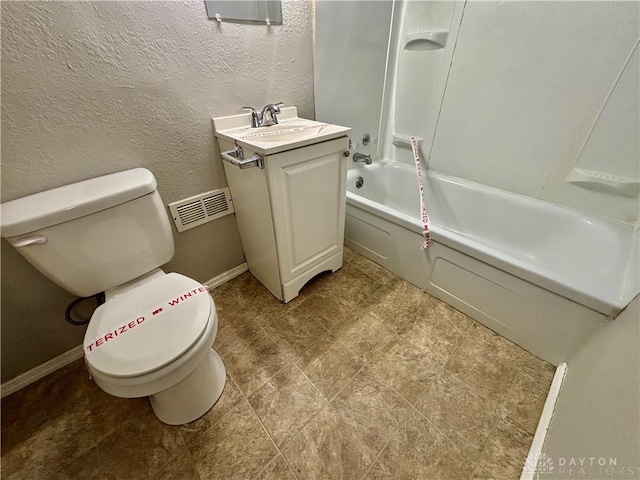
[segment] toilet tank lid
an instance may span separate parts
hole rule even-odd
[[[153,173],[144,168],[136,168],[67,185],[13,200],[0,205],[0,236],[5,237],[12,237],[33,232],[110,208],[151,193],[156,189],[157,183]]]

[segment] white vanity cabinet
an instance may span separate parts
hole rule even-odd
[[[242,144],[244,159],[259,153],[263,159],[263,167],[242,168],[224,160],[224,168],[233,201],[242,242],[249,270],[279,299],[286,303],[296,297],[303,286],[313,277],[322,271],[335,271],[342,266],[346,195],[346,158],[344,154],[349,146],[346,127],[342,136],[275,153]],[[234,142],[217,136],[221,152],[233,150]]]

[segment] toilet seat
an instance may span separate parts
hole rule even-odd
[[[85,359],[92,371],[114,378],[137,377],[147,375],[168,365],[182,356],[198,342],[209,325],[215,307],[207,290],[197,281],[176,273],[171,273],[157,277],[115,297],[99,307],[94,314],[85,335]]]

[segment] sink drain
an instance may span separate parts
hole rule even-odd
[[[355,183],[356,187],[357,188],[361,188],[363,186],[364,182],[364,181],[363,177],[359,176],[359,178],[358,176]]]

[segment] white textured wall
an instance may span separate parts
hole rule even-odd
[[[236,113],[244,104],[259,107],[278,100],[297,107],[301,116],[314,117],[312,29],[312,4],[309,0],[283,1],[283,24],[270,26],[208,21],[203,0],[168,2],[2,2],[2,201],[6,201],[71,182],[135,167],[147,167],[157,175],[159,190],[166,203],[227,185],[213,135],[210,117]],[[69,327],[64,321],[63,310],[72,297],[44,278],[3,241],[2,248],[2,382],[80,344],[84,333],[81,327]],[[204,281],[244,261],[234,215],[176,235],[176,255],[167,268]]]
[[[599,332],[569,361],[566,375],[551,422],[543,449],[554,463],[554,469],[547,475],[540,475],[540,479],[640,478],[640,297],[636,297],[622,313]],[[598,464],[602,457],[606,460],[603,468]],[[610,465],[609,459],[615,459],[617,466]],[[575,466],[571,467],[571,459],[575,460]],[[596,459],[592,467],[590,458]],[[581,467],[580,458],[585,462]]]

